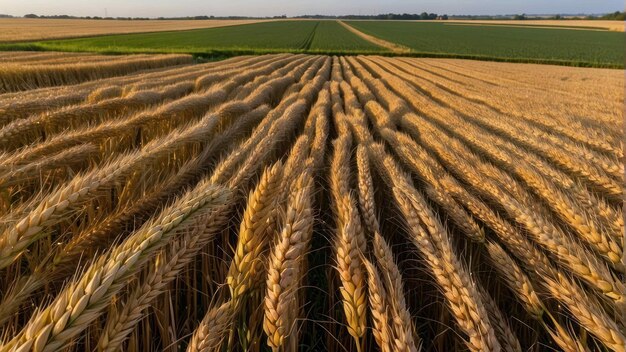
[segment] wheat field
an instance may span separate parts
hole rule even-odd
[[[101,35],[153,32],[174,31],[231,26],[269,21],[260,19],[218,20],[147,20],[79,19],[23,18],[0,18],[0,42],[7,42],[28,41],[83,37]]]
[[[623,206],[623,71],[456,60],[366,56],[339,57],[285,54],[241,57],[195,65],[187,56],[120,57],[93,75],[87,75],[74,55],[20,54],[21,68],[4,64],[0,74],[0,351],[625,351],[626,302]],[[97,56],[84,59],[96,66]]]

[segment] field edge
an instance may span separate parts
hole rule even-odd
[[[5,51],[47,51],[70,52],[84,52],[108,55],[147,54],[189,54],[196,58],[206,60],[216,60],[245,55],[259,55],[283,53],[302,54],[312,54],[336,56],[376,55],[388,57],[440,58],[461,59],[483,61],[521,63],[594,68],[617,69],[622,69],[626,67],[624,63],[619,64],[583,61],[573,61],[553,59],[515,58],[480,55],[471,55],[412,51],[399,55],[393,52],[356,50],[352,51],[344,50],[315,50],[293,49],[214,49],[203,51],[179,49],[164,50],[136,48],[81,48],[43,45],[39,43],[0,43],[0,52]]]

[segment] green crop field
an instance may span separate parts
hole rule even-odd
[[[313,38],[310,48],[313,51],[329,51],[352,52],[356,51],[360,52],[367,51],[382,51],[386,49],[380,47],[365,40],[350,32],[336,21],[320,21]]]
[[[46,50],[111,52],[125,53],[130,52],[179,52],[202,53],[263,53],[283,51],[307,51],[372,52],[385,50],[351,33],[335,21],[280,21],[184,31],[113,35],[74,39],[43,41],[25,44],[30,48]],[[24,44],[9,44],[10,47],[20,47]]]
[[[609,67],[620,68],[624,66],[624,34],[619,32],[556,28],[552,29],[527,27],[523,28],[485,25],[452,25],[447,23],[395,21],[345,21],[351,26],[364,33],[409,48],[410,52],[402,52],[402,56],[425,56],[559,64],[579,66]],[[87,51],[105,53],[190,53],[207,57],[219,57],[243,54],[257,54],[281,52],[325,53],[338,55],[349,54],[371,54],[394,55],[389,50],[372,43],[351,32],[335,20],[290,20],[213,28],[181,31],[98,36],[86,38],[55,40],[22,43],[0,44],[0,50],[32,50]]]
[[[524,28],[497,26],[449,25],[442,23],[383,21],[349,21],[348,24],[367,34],[408,47],[417,53],[432,54],[454,57],[474,56],[504,60],[521,61],[562,61],[574,64],[586,64],[596,66],[622,66],[624,62],[624,33],[604,31],[534,28],[530,27]]]

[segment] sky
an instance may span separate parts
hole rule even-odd
[[[315,0],[311,1],[297,0],[228,0],[224,1],[196,0],[70,0],[0,0],[0,13],[20,16],[30,13],[41,15],[52,15],[65,14],[77,16],[103,16],[107,14],[112,17],[178,17],[203,15],[226,16],[230,15],[251,16],[268,16],[281,15],[294,16],[306,14],[340,15],[351,14],[410,13],[432,12],[440,14],[453,14],[488,15],[525,13],[529,14],[584,13],[604,13],[624,10],[624,0],[424,0],[420,1],[410,0]]]

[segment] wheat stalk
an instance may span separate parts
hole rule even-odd
[[[325,151],[326,153],[326,145],[329,133],[329,125],[328,118],[330,110],[330,92],[329,90],[330,86],[327,82],[321,91],[318,97],[318,101],[316,104],[317,108],[315,111],[317,115],[315,122],[315,129],[314,136],[311,147],[311,157],[313,160],[313,164],[316,170],[318,170],[323,166]]]
[[[20,166],[16,165],[10,165],[13,169],[0,176],[0,187],[2,188],[15,186],[17,184],[34,183],[39,177],[43,180],[37,184],[43,184],[47,173],[82,164],[82,161],[94,156],[97,152],[97,148],[93,145],[88,143],[69,148],[49,157],[44,160],[39,161]]]
[[[297,317],[295,313],[299,307],[296,293],[303,271],[301,263],[308,247],[311,236],[313,222],[311,204],[312,181],[311,175],[306,172],[299,177],[292,190],[284,218],[284,222],[274,248],[270,254],[266,285],[267,289],[264,302],[264,312],[263,329],[268,337],[267,343],[274,350],[293,350],[297,344],[297,338],[293,333],[297,330],[294,326]]]
[[[177,174],[172,176],[153,192],[144,196],[129,206],[122,206],[114,213],[101,222],[95,224],[74,237],[52,255],[52,262],[42,261],[34,270],[33,274],[18,282],[4,295],[0,304],[0,323],[9,319],[22,301],[35,291],[49,282],[68,275],[75,270],[73,266],[90,253],[113,240],[119,235],[127,234],[134,226],[141,225],[158,207],[179,194],[185,185],[192,184],[200,179],[208,161],[216,149],[221,146],[225,141],[229,141],[247,125],[267,114],[267,106],[262,106],[243,115],[231,126],[212,141],[197,158],[184,165]],[[221,116],[220,112],[216,113]]]
[[[453,139],[429,127],[428,138],[422,139],[445,160],[450,167],[458,170],[458,174],[469,180],[476,188],[502,206],[518,222],[526,227],[536,240],[536,242],[546,248],[555,256],[569,267],[572,272],[579,276],[605,295],[613,300],[617,306],[623,307],[625,303],[624,296],[624,285],[618,281],[605,265],[578,243],[572,240],[544,214],[523,188],[516,186],[514,181],[505,183],[501,181],[507,177],[504,173],[493,167],[489,168],[490,172],[496,173],[498,176],[484,177],[479,177],[475,168],[468,166],[466,160],[470,158],[480,160],[468,151],[462,151],[464,158],[460,157],[459,152],[463,147],[458,143],[454,143]],[[446,140],[450,140],[446,145],[442,144]],[[511,192],[518,195],[515,197],[511,196]],[[408,120],[406,124],[412,124]],[[454,146],[453,150],[450,146]]]

